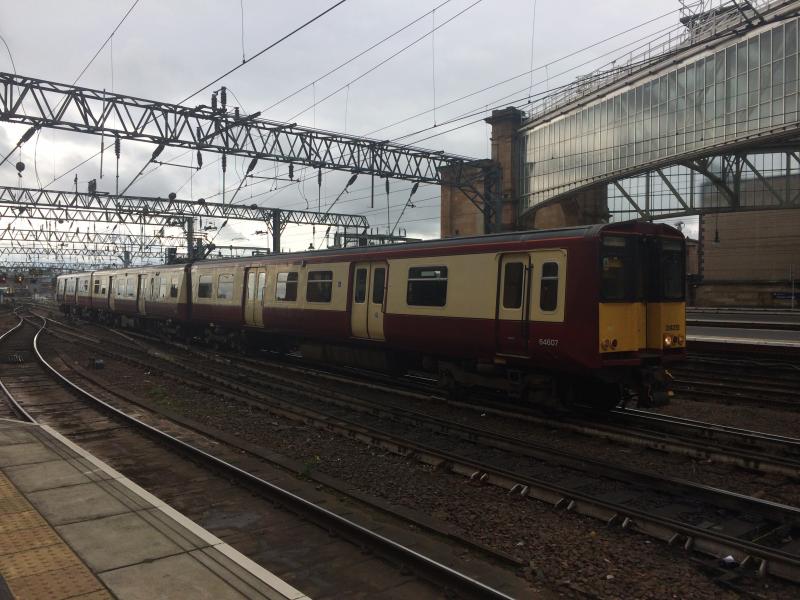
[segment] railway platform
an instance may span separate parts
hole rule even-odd
[[[792,352],[800,351],[800,330],[755,328],[746,326],[737,327],[723,326],[707,326],[687,325],[687,339],[690,344],[738,347],[745,349],[749,348],[755,351],[773,349],[777,351]]]
[[[0,598],[100,600],[107,598],[125,600],[149,600],[155,598],[308,600],[305,595],[255,563],[49,427],[0,418]]]

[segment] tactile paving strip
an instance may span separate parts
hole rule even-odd
[[[0,574],[15,598],[30,600],[58,600],[68,598],[82,598],[94,600],[109,599],[113,598],[94,575],[35,510],[4,475],[0,472]]]

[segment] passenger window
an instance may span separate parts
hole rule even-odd
[[[198,298],[212,298],[212,290],[213,284],[211,275],[200,275],[198,283]]]
[[[126,296],[130,298],[134,298],[136,294],[136,279],[132,277],[126,279]]]
[[[163,299],[167,297],[167,290],[169,282],[166,277],[161,277],[159,284],[159,291],[158,296]]]
[[[523,263],[519,262],[505,264],[504,274],[503,297],[503,307],[509,309],[516,309],[522,306],[524,267]]]
[[[105,296],[107,291],[106,282],[105,278],[104,277],[101,289],[101,295]]]
[[[367,269],[363,268],[356,269],[354,300],[355,303],[364,303],[366,298],[367,273]]]
[[[309,271],[308,275],[306,299],[309,302],[330,302],[332,297],[332,282],[333,276],[332,271]]]
[[[558,302],[558,288],[559,282],[558,263],[552,262],[545,262],[542,267],[541,285],[540,294],[540,307],[542,311],[552,312],[556,310]]]
[[[92,292],[96,295],[100,293],[100,280],[98,279],[94,281],[94,292]]]
[[[160,288],[160,278],[156,277],[151,277],[150,284],[150,300],[157,300]]]
[[[413,306],[444,306],[446,301],[448,274],[447,267],[441,266],[419,267],[409,269],[407,292],[407,304]]]
[[[258,300],[263,303],[263,301],[266,285],[266,273],[261,271],[258,275]]]
[[[178,278],[172,278],[171,280],[170,293],[170,297],[173,298],[178,298],[179,280]]]
[[[255,287],[256,283],[256,273],[249,271],[247,281],[247,300],[251,302],[255,299],[256,295],[256,291]]]
[[[374,304],[382,304],[384,300],[385,280],[385,268],[376,268],[373,273],[372,302]]]
[[[283,272],[278,274],[276,289],[276,299],[282,301],[296,301],[297,295],[298,272]]]
[[[217,299],[232,299],[234,290],[234,276],[231,274],[222,274],[218,276]]]

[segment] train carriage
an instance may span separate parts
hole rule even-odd
[[[526,399],[609,406],[618,403],[625,389],[636,390],[641,400],[664,401],[663,365],[685,354],[684,236],[669,226],[634,222],[421,242],[390,246],[368,247],[245,258],[198,261],[192,264],[115,271],[112,277],[111,313],[136,317],[135,323],[152,327],[168,322],[181,322],[184,333],[238,349],[248,345],[301,349],[304,356],[359,366],[399,370],[423,369],[435,373],[446,386],[489,386]],[[162,293],[178,277],[177,296],[164,297]]]

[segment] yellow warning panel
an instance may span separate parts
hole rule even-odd
[[[112,597],[100,582],[7,478],[0,471],[0,574],[15,598],[30,600],[57,600],[80,597],[89,600],[111,599]]]

